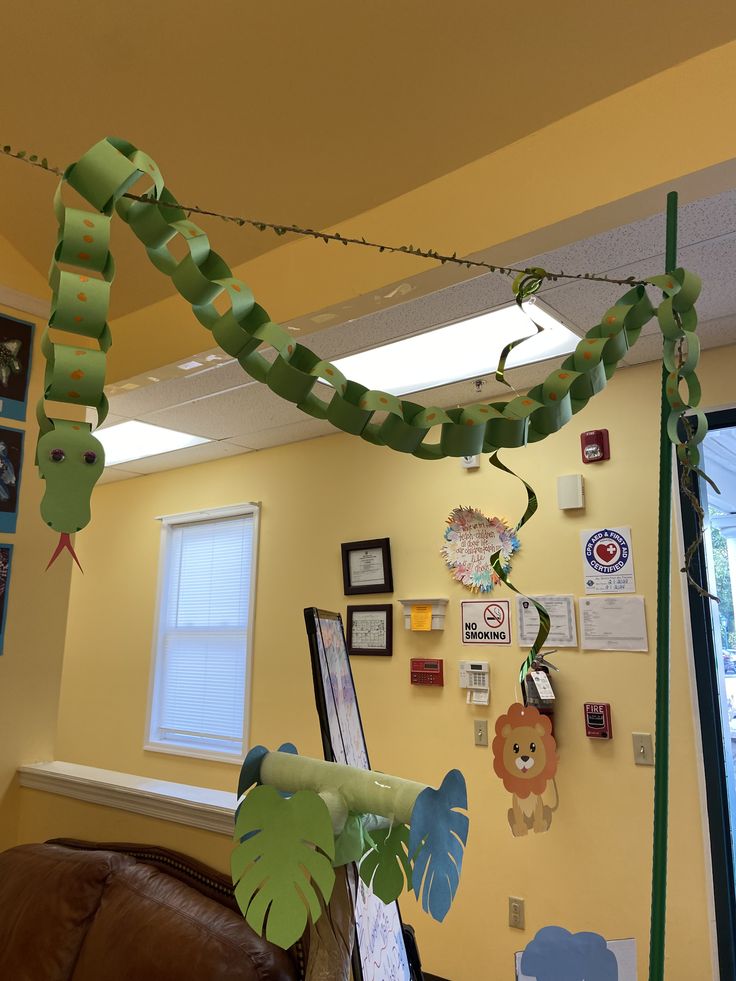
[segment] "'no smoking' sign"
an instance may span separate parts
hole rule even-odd
[[[462,644],[511,645],[510,610],[510,602],[506,600],[496,600],[492,601],[462,601]]]

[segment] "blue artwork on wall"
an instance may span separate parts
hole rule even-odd
[[[33,345],[33,324],[0,314],[0,417],[20,421],[25,421]]]
[[[10,544],[0,544],[0,656],[4,651],[4,644],[10,576],[12,553],[14,547]]]
[[[15,533],[16,529],[23,450],[24,432],[20,430],[7,427],[0,427],[0,533]]]

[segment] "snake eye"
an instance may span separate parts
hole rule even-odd
[[[62,462],[65,458],[65,453],[63,449],[59,448],[55,448],[50,451],[49,455],[50,461],[57,463]]]
[[[97,455],[95,451],[89,450],[84,452],[83,457],[84,461],[88,464],[94,464],[97,459]]]

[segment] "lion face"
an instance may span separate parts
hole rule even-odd
[[[542,794],[549,779],[555,775],[557,763],[556,745],[551,733],[551,724],[548,718],[540,714],[537,709],[516,704],[510,707],[508,712],[497,720],[495,737],[493,742],[494,770],[503,781],[506,789],[524,799],[531,794]]]
[[[501,732],[504,739],[503,756],[504,768],[511,773],[516,769],[520,778],[526,780],[533,779],[539,772],[545,768],[547,759],[545,745],[543,740],[544,730],[542,725],[514,728],[507,724]],[[513,741],[508,737],[513,733]]]

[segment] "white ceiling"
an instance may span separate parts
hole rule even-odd
[[[313,419],[249,378],[237,363],[215,347],[192,359],[202,364],[186,372],[176,363],[108,388],[110,412],[106,426],[131,418],[212,438],[214,442],[106,469],[103,483],[334,433],[332,425]],[[311,334],[306,342],[322,359],[333,359],[481,313],[512,300],[509,278],[488,273],[414,299],[412,282],[398,283],[384,292],[394,300],[392,306],[349,321],[344,308],[317,311],[300,320],[331,325]],[[706,348],[736,343],[736,292],[733,287],[733,272],[736,267],[736,190],[686,205],[680,209],[678,263],[699,273],[705,285],[698,305],[701,345]],[[658,215],[520,262],[565,272],[594,271],[618,277],[653,275],[664,269],[664,215]],[[581,335],[597,322],[625,288],[576,281],[547,283],[541,292],[545,301],[573,331]],[[490,375],[478,380],[458,383],[412,396],[412,400],[442,406],[505,398],[509,392]],[[630,366],[660,357],[661,340],[656,321],[651,321],[623,363]],[[508,377],[519,392],[543,380],[556,361],[514,369]],[[298,338],[299,320],[289,326]],[[396,305],[396,296],[408,297]]]

